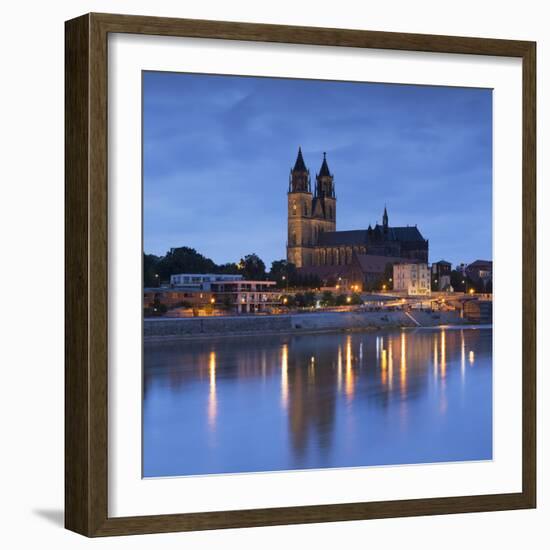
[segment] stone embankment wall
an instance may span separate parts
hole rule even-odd
[[[144,324],[144,335],[145,339],[168,338],[188,338],[210,336],[283,333],[349,330],[369,330],[402,327],[433,326],[465,323],[456,312],[443,312],[433,313],[416,311],[408,315],[400,310],[391,312],[318,312],[305,314],[270,316],[203,317],[171,319],[145,319]]]

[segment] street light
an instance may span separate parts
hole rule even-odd
[[[284,274],[282,277],[282,281],[286,281],[286,288],[288,291],[288,281],[286,276]]]
[[[160,287],[160,280],[158,272],[157,274],[156,272],[155,277],[157,283],[157,287]]]

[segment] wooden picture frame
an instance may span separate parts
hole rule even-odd
[[[66,188],[65,224],[66,248],[65,471],[65,527],[87,536],[101,536],[307,523],[532,508],[536,506],[536,269],[536,112],[536,47],[535,42],[350,30],[102,14],[88,14],[66,22],[65,98],[66,136],[65,184]],[[523,303],[523,338],[522,393],[523,403],[522,491],[518,493],[293,507],[131,517],[108,517],[108,413],[107,398],[108,360],[107,339],[108,311],[107,116],[107,37],[109,33],[122,33],[300,44],[513,57],[521,58],[523,70]]]

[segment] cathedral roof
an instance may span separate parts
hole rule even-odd
[[[367,230],[351,230],[347,231],[338,231],[324,232],[319,234],[319,245],[324,246],[355,245],[363,245],[367,244],[368,237],[367,234]]]
[[[385,241],[415,242],[424,241],[424,239],[416,226],[408,227],[388,227],[385,233],[383,227],[377,224],[374,229],[369,232],[369,230],[327,231],[320,234],[318,244],[321,246],[339,246],[368,245],[372,238],[374,242]]]
[[[293,171],[295,171],[306,172],[307,170],[302,154],[301,147],[299,147],[298,155],[294,166]]]
[[[396,240],[404,242],[421,241],[425,240],[416,226],[408,226],[406,227],[389,227],[388,231],[392,240]]]

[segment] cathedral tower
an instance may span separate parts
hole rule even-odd
[[[319,231],[336,231],[336,199],[334,183],[334,178],[329,169],[326,158],[326,153],[323,153],[323,161],[319,172],[316,176],[316,184],[313,202],[314,217],[318,220],[317,226]]]
[[[302,155],[300,147],[294,167],[290,172],[288,195],[288,214],[287,261],[299,268],[311,265],[312,252],[311,248],[313,244],[312,237],[312,197],[310,176]]]

